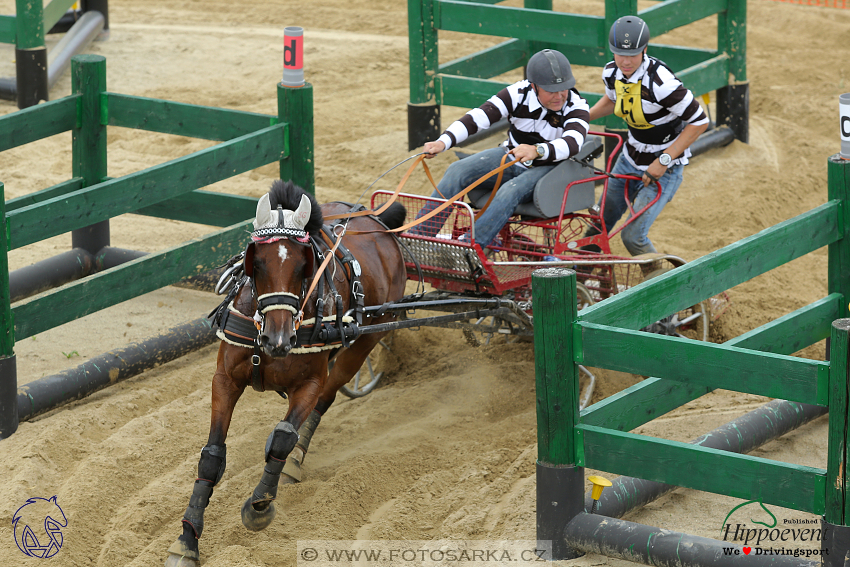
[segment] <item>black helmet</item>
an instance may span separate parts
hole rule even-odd
[[[612,53],[625,56],[632,56],[640,54],[647,45],[650,38],[650,34],[647,24],[641,19],[635,16],[623,16],[614,22],[611,28],[609,36],[609,46]]]
[[[526,75],[528,80],[547,92],[557,92],[570,89],[575,86],[576,81],[572,73],[568,58],[558,51],[545,49],[532,56],[527,65]]]

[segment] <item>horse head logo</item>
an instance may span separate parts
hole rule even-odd
[[[16,544],[25,555],[38,558],[51,558],[61,549],[63,542],[62,528],[67,527],[67,520],[64,513],[56,501],[57,496],[48,499],[36,497],[28,499],[15,513],[12,520]]]
[[[743,503],[736,506],[728,513],[721,526],[721,534],[723,533],[723,529],[730,516],[739,509],[752,504],[757,504],[765,512],[771,517],[771,523],[756,520],[752,518],[749,520],[754,524],[762,525],[768,528],[774,528],[777,524],[777,520],[775,515],[759,500],[752,500]]]

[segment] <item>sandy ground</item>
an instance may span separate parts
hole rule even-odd
[[[339,397],[313,439],[303,482],[280,491],[278,519],[262,533],[250,533],[240,524],[239,507],[261,476],[263,441],[287,408],[278,396],[247,391],[238,405],[228,440],[228,467],[208,507],[201,551],[204,565],[241,567],[295,565],[298,540],[530,540],[535,538],[535,460],[537,451],[532,344],[495,342],[473,350],[454,331],[398,331],[385,358],[386,384],[359,401]],[[305,27],[306,75],[314,87],[317,196],[320,201],[357,199],[378,176],[408,155],[406,127],[408,92],[406,3],[389,0],[237,3],[216,1],[110,1],[111,35],[88,50],[106,56],[109,91],[271,114],[276,112],[275,84],[280,80],[282,28],[288,24]],[[208,430],[210,379],[215,368],[215,345],[30,421],[0,445],[0,565],[35,564],[16,548],[10,520],[27,498],[55,496],[68,518],[63,547],[50,564],[65,566],[160,566],[179,528]],[[736,143],[695,159],[686,171],[685,183],[650,233],[659,250],[691,260],[821,204],[827,197],[826,159],[838,151],[837,98],[848,89],[850,11],[753,0],[748,3],[748,78],[750,82],[750,144]],[[168,287],[16,344],[21,384],[185,321],[206,315],[218,301],[212,294]],[[731,290],[732,305],[714,326],[713,340],[729,339],[826,295],[826,250],[821,250]],[[70,177],[70,133],[3,153],[0,175],[8,199],[52,185]],[[740,500],[680,489],[629,516],[630,520],[715,538],[725,517]],[[641,428],[639,432],[685,442],[765,402],[763,398],[719,390]],[[123,175],[207,147],[209,142],[113,128],[109,130],[109,176]],[[211,229],[125,214],[112,222],[112,245],[155,252]],[[753,453],[767,458],[826,468],[826,419],[821,419]],[[278,171],[271,165],[215,185],[212,189],[259,197]],[[716,42],[712,19],[658,38],[662,42],[710,48]],[[15,269],[68,249],[71,239],[64,235],[10,254]],[[440,58],[452,59],[496,42],[494,38],[444,33]],[[594,402],[642,379],[603,371]],[[600,15],[604,2],[556,1],[556,9]],[[599,92],[599,69],[576,69],[581,91]],[[0,45],[0,76],[14,75],[13,48]],[[627,565],[602,556],[586,556],[569,565]],[[50,94],[55,99],[70,93],[70,76],[63,76]],[[771,506],[779,521],[813,516]],[[427,192],[425,176],[413,176],[408,191]],[[402,173],[396,171],[373,188],[393,188]],[[447,155],[431,162],[438,176],[454,158]],[[465,110],[443,108],[444,126]],[[12,0],[0,0],[0,13],[14,13]],[[822,343],[800,354],[822,358]],[[16,111],[13,103],[1,101],[0,114]]]

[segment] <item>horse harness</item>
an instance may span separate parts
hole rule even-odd
[[[216,333],[219,338],[232,345],[255,349],[252,358],[252,386],[255,390],[264,391],[260,369],[260,334],[267,311],[282,309],[292,312],[296,343],[290,354],[302,354],[333,350],[329,357],[334,358],[340,348],[347,348],[360,334],[364,311],[364,295],[359,262],[341,242],[341,236],[344,232],[345,220],[337,220],[332,224],[323,226],[318,239],[305,231],[282,226],[267,227],[254,231],[246,250],[229,259],[215,288],[217,294],[228,292],[223,302],[207,316],[218,329]],[[286,292],[268,293],[258,297],[253,275],[253,247],[256,242],[270,242],[284,238],[311,249],[301,288],[301,296]],[[317,273],[327,254],[333,252],[334,263],[341,268],[348,282],[352,306],[346,312],[342,297],[333,282],[333,270],[325,269],[321,274]],[[257,306],[254,316],[250,317],[238,311],[233,303],[244,285],[251,285],[252,296]],[[319,277],[315,285],[317,298],[314,318],[302,320],[310,282]],[[334,313],[328,317],[323,316],[327,295],[332,298]],[[344,229],[337,234],[336,229],[339,225]]]

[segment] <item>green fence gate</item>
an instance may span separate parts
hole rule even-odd
[[[500,0],[408,0],[410,71],[410,101],[408,105],[408,138],[410,151],[438,137],[441,132],[440,104],[468,108],[477,106],[507,85],[490,79],[525,65],[532,54],[546,48],[561,50],[574,65],[602,67],[613,59],[608,47],[608,31],[615,20],[624,15],[638,15],[647,22],[653,37],[708,17],[717,15],[717,50],[650,43],[649,53],[664,61],[697,96],[716,90],[716,123],[728,126],[739,141],[748,142],[748,87],[746,73],[746,0],[666,0],[639,12],[637,0],[605,0],[605,16],[593,16],[554,12],[552,0],[524,0],[523,8],[499,6]],[[440,65],[438,34],[439,30],[512,38],[493,47]],[[625,131],[625,123],[615,115],[603,120],[607,128]],[[600,94],[582,93],[592,106]]]
[[[222,109],[112,93],[106,90],[106,62],[102,56],[82,55],[72,59],[73,95],[0,117],[0,152],[63,132],[72,131],[73,178],[54,186],[4,203],[0,236],[0,439],[13,434],[18,423],[14,345],[16,341],[219,266],[244,248],[245,233],[256,210],[256,199],[197,190],[202,187],[273,162],[279,162],[281,179],[289,179],[312,193],[314,189],[312,86],[308,83],[299,88],[277,86],[278,116]],[[109,219],[128,212],[225,228],[176,247],[140,257],[73,282],[30,300],[11,304],[7,251],[71,231],[73,248],[99,258],[109,253]],[[106,126],[117,126],[223,142],[203,150],[117,179],[108,178],[106,168]]]
[[[660,530],[615,520],[600,526],[597,515],[584,513],[584,467],[706,491],[822,515],[824,565],[843,565],[850,543],[850,501],[846,477],[850,386],[848,301],[850,288],[850,162],[838,154],[828,159],[829,201],[824,205],[737,242],[576,313],[575,272],[561,269],[538,270],[533,277],[538,419],[538,538],[555,540],[556,551],[564,557],[582,551],[617,550],[629,531],[632,538],[646,528],[643,542],[632,540],[632,551],[620,547],[619,556],[634,558],[644,553]],[[829,436],[826,469],[814,468],[629,433],[633,429],[717,388],[755,394],[829,409]],[[828,296],[725,343],[715,344],[642,332],[637,330],[682,308],[692,305],[826,245],[828,249]],[[579,412],[577,363],[653,377]],[[830,340],[830,361],[815,361],[789,355],[826,338]],[[676,565],[718,565],[708,560],[721,542],[698,537],[700,554]],[[686,542],[693,543],[694,536],[672,534]],[[779,557],[772,565],[792,565]],[[814,565],[794,558],[794,565]],[[724,565],[737,565],[733,556]],[[742,555],[739,560],[756,560]]]

